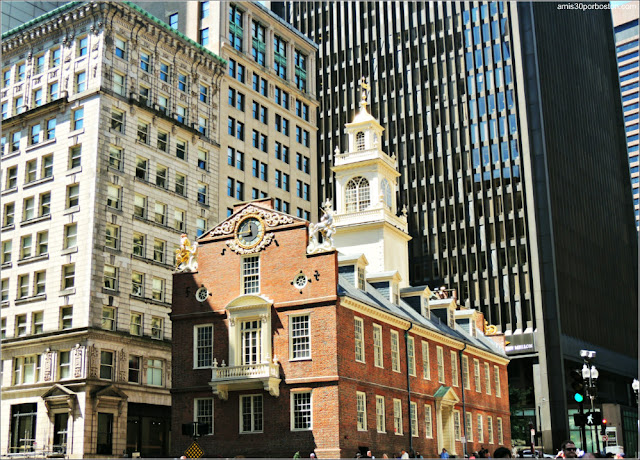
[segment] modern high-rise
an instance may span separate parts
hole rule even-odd
[[[237,202],[274,197],[275,209],[310,220],[316,220],[318,215],[317,189],[314,185],[317,171],[316,141],[317,137],[316,62],[317,45],[258,2],[141,2],[137,5],[175,27],[179,31],[229,62],[228,69],[220,82],[219,123],[220,127],[219,196],[218,222],[227,218]]]
[[[638,132],[639,110],[638,111],[639,95],[638,87],[639,81],[639,61],[638,57],[639,47],[639,29],[638,18],[640,6],[634,2],[629,2],[612,9],[612,13],[615,36],[616,53],[618,65],[623,112],[631,177],[634,210],[637,229],[640,224],[640,208],[639,204],[640,194],[639,160],[638,151],[639,147]]]
[[[2,176],[0,184],[2,203],[1,302],[2,340],[2,396],[0,424],[0,454],[63,455],[73,458],[132,455],[161,456],[168,451],[171,402],[171,306],[174,253],[183,232],[194,238],[217,220],[219,136],[216,124],[220,77],[225,73],[225,61],[128,2],[71,2],[2,34]]]
[[[319,102],[318,136],[320,200],[336,197],[335,151],[344,151],[347,139],[342,129],[358,109],[360,77],[366,77],[371,87],[371,113],[385,129],[380,141],[385,151],[398,159],[398,209],[406,206],[410,241],[410,285],[445,285],[456,290],[462,304],[479,310],[508,337],[510,385],[531,390],[518,419],[528,432],[528,422],[542,429],[544,449],[550,451],[571,434],[577,439],[572,416],[578,406],[568,399],[568,371],[583,367],[579,349],[595,350],[600,371],[599,395],[595,403],[614,403],[631,410],[632,396],[630,385],[637,369],[637,245],[616,62],[614,36],[607,3],[583,11],[570,4],[543,2],[284,2],[271,7],[319,45],[317,94]],[[595,440],[588,436],[586,447],[593,450]]]

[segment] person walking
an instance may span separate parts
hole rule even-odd
[[[402,449],[401,453],[401,457],[399,458],[404,459],[409,459],[409,455],[405,449]]]
[[[440,453],[440,458],[450,458],[449,453],[448,453],[446,448],[443,448],[441,454]]]

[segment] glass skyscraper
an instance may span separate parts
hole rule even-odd
[[[546,2],[287,2],[271,6],[319,45],[318,97],[320,104],[318,130],[320,201],[335,196],[335,186],[331,169],[335,147],[344,150],[346,139],[341,130],[358,108],[358,81],[365,76],[371,84],[372,115],[384,125],[383,149],[399,159],[398,201],[407,208],[410,233],[411,284],[454,287],[462,304],[481,310],[489,322],[505,333],[510,356],[510,385],[526,389],[533,387],[522,415],[542,428],[545,447],[558,446],[568,435],[568,370],[581,367],[580,348],[597,350],[606,368],[600,400],[631,406],[626,390],[631,382],[637,354],[637,245],[617,74],[613,54],[613,32],[608,9],[572,10],[570,5]]]
[[[638,14],[640,8],[637,3],[630,2],[612,10],[614,26],[616,50],[620,82],[620,88],[623,107],[625,128],[633,194],[633,203],[636,222],[636,226],[640,225],[639,207],[640,192],[639,183],[640,179],[638,157],[639,142],[638,137],[638,122],[639,118],[638,107],[639,98],[638,87],[639,82],[638,63],[638,39],[639,35]]]

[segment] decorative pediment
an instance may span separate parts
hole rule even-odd
[[[209,232],[204,235],[211,237],[230,235],[234,233],[239,222],[245,217],[252,214],[259,216],[264,222],[268,230],[281,226],[296,223],[305,223],[306,221],[296,218],[284,213],[270,209],[260,207],[254,204],[249,204],[235,213],[226,220],[216,226]]]
[[[75,392],[64,386],[59,384],[54,384],[41,396],[44,401],[48,413],[50,413],[54,410],[66,410],[72,414],[77,405],[77,395]]]
[[[434,398],[438,403],[448,405],[452,405],[457,404],[460,400],[453,388],[446,386],[440,386],[434,394]]]
[[[68,397],[75,396],[76,394],[75,392],[64,386],[59,384],[55,384],[47,390],[42,396],[43,400],[44,399],[61,396]]]
[[[128,396],[120,389],[114,385],[110,385],[97,391],[94,396],[96,398],[106,398],[108,397],[113,398],[124,399],[128,399]]]
[[[273,305],[273,301],[263,296],[248,294],[242,295],[232,300],[225,308],[229,311],[236,311],[243,310],[247,308],[251,308],[270,307]]]
[[[119,415],[122,414],[127,402],[128,396],[120,389],[114,385],[110,385],[95,392],[93,398],[95,411],[99,407],[117,409]]]

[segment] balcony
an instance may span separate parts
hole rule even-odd
[[[263,389],[276,398],[279,396],[280,372],[278,360],[274,358],[273,362],[269,362],[227,367],[223,361],[222,366],[218,367],[217,360],[214,360],[214,366],[212,370],[212,378],[210,384],[215,395],[216,393],[221,400],[228,400],[228,391],[235,391],[251,389]]]
[[[380,205],[380,206],[366,209],[362,211],[352,211],[341,214],[334,215],[334,220],[336,227],[340,227],[357,224],[362,224],[385,221],[404,232],[408,231],[406,216],[397,216],[391,213],[389,209]]]

